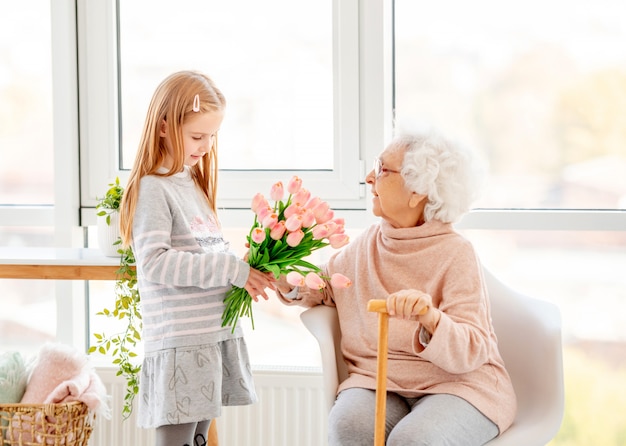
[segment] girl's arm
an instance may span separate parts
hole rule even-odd
[[[149,282],[177,286],[194,286],[204,288],[210,288],[233,285],[244,287],[249,279],[250,265],[230,252],[219,250],[212,252],[206,252],[200,247],[189,226],[182,217],[178,216],[186,206],[193,206],[194,196],[185,198],[193,203],[180,203],[181,198],[168,192],[162,179],[151,177],[144,177],[141,182],[133,225],[133,249],[139,273]],[[189,191],[195,194],[195,190]]]

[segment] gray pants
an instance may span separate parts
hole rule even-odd
[[[415,399],[402,397],[394,393],[388,392],[386,402],[386,446],[435,445],[458,445],[462,446],[483,445],[498,435],[498,427],[471,404],[459,397],[447,394],[430,395]],[[374,443],[375,409],[375,391],[370,389],[352,388],[341,391],[329,415],[329,446],[368,446]]]
[[[159,426],[156,430],[156,446],[206,446],[207,435],[211,420],[201,422]]]

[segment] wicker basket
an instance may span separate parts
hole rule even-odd
[[[38,446],[42,445],[65,446],[87,446],[93,427],[95,417],[83,402],[72,402],[59,404],[0,404],[0,446]]]

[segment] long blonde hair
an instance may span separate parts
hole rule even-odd
[[[168,76],[157,88],[151,100],[144,125],[138,151],[122,199],[120,210],[120,230],[123,248],[131,246],[133,221],[141,178],[147,175],[169,176],[181,171],[184,165],[184,150],[182,134],[182,126],[188,117],[197,112],[201,113],[218,111],[223,112],[226,104],[224,96],[211,79],[204,74],[193,71],[181,71]],[[218,172],[217,153],[217,135],[213,145],[202,159],[190,169],[192,178],[204,195],[211,209],[216,212],[216,193]],[[164,121],[167,126],[167,133],[174,136],[171,140],[174,163],[167,173],[156,172],[162,165],[167,153],[167,149],[164,138],[160,136],[161,126]],[[194,107],[194,99],[198,94],[199,110]]]

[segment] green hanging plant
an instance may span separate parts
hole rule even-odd
[[[106,221],[107,225],[110,225],[111,214],[119,211],[124,190],[120,183],[119,177],[116,177],[115,182],[108,184],[109,188],[104,197],[100,198],[96,205],[97,215],[102,216],[106,215]]]
[[[142,320],[140,309],[140,296],[137,286],[137,275],[135,267],[135,259],[131,248],[121,249],[121,238],[115,244],[120,246],[118,250],[120,256],[120,266],[116,273],[115,292],[115,300],[112,308],[105,308],[95,314],[127,322],[125,326],[120,332],[112,334],[100,333],[94,333],[95,343],[87,350],[90,354],[95,352],[112,357],[112,362],[118,369],[116,375],[124,377],[127,384],[122,411],[123,418],[127,419],[132,413],[134,397],[139,393],[139,378],[142,365],[136,362],[138,356],[137,351],[138,344],[141,340]],[[118,211],[124,189],[120,185],[117,177],[115,184],[109,184],[110,188],[105,196],[95,208]],[[107,215],[108,220],[110,212],[103,210],[97,215]]]

